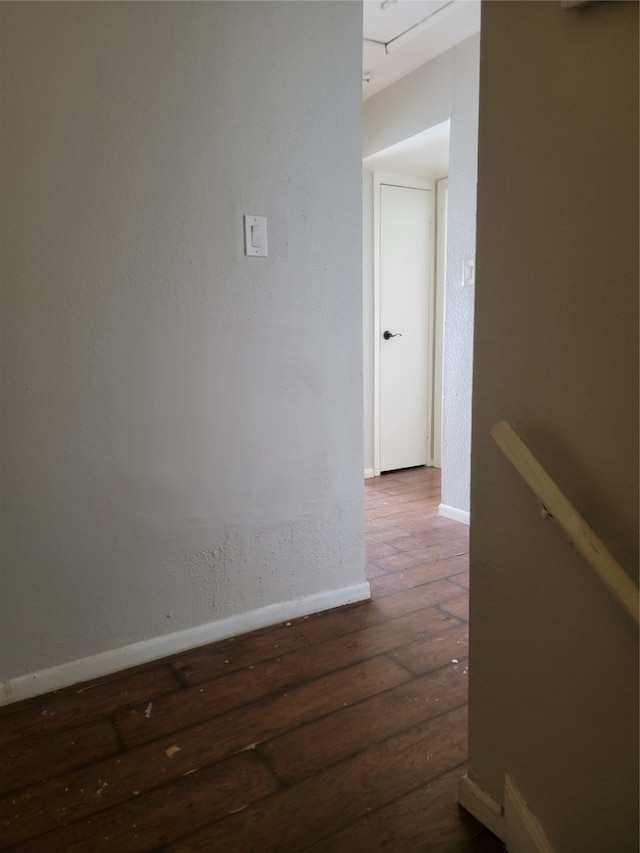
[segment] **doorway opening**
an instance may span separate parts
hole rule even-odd
[[[444,297],[447,228],[446,223],[449,157],[449,121],[445,121],[363,160],[364,284],[363,320],[364,324],[365,430],[365,477],[376,476],[383,472],[420,466],[441,467],[443,384],[442,380]]]

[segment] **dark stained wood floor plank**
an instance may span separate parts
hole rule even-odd
[[[401,526],[406,518],[413,518],[417,517],[434,518],[438,516],[438,507],[432,496],[410,496],[414,499],[400,503],[393,501],[394,496],[377,493],[376,498],[365,503],[365,519],[368,523],[375,524],[382,521],[388,525],[393,524]]]
[[[314,646],[300,649],[278,659],[259,664],[252,668],[235,672],[221,679],[201,683],[185,690],[162,697],[150,706],[141,705],[131,709],[116,718],[117,727],[124,743],[130,746],[154,740],[172,731],[177,731],[285,689],[291,689],[319,677],[398,648],[414,640],[440,631],[447,623],[442,613],[433,607],[387,621],[383,627],[375,626]],[[456,594],[454,584],[442,589],[446,582],[431,584],[431,604],[436,604]]]
[[[180,685],[168,666],[157,666],[120,679],[48,694],[36,706],[20,712],[0,716],[0,750],[5,750],[15,739],[38,737],[66,728],[75,727],[100,717],[108,716],[122,709],[173,691]]]
[[[457,625],[440,633],[436,633],[425,639],[415,641],[408,645],[390,652],[391,656],[416,675],[424,673],[456,661],[461,661],[467,657],[468,649],[468,626],[458,627]]]
[[[411,597],[404,594],[393,595],[394,588],[379,601],[367,602],[293,621],[284,626],[280,626],[201,648],[177,657],[172,666],[186,684],[198,684],[296,651],[301,647],[316,645],[340,636],[346,636],[362,629],[431,605],[434,601],[432,590],[417,590]],[[458,572],[465,563],[446,566],[446,570]],[[434,568],[433,581],[446,576]],[[395,582],[401,591],[412,583],[408,581],[404,584]],[[459,589],[456,594],[464,592]]]
[[[377,559],[399,552],[398,549],[386,542],[382,542],[371,545],[367,545],[366,552],[366,559],[369,561],[374,561]]]
[[[316,776],[266,798],[240,813],[213,824],[168,846],[168,851],[208,853],[215,850],[223,850],[227,853],[246,853],[251,850],[295,853],[335,832],[374,809],[383,806],[463,762],[466,754],[466,715],[463,709],[456,709],[374,746]]]
[[[384,570],[380,568],[372,561],[367,561],[365,567],[366,575],[368,580],[386,575],[387,574]]]
[[[41,812],[60,823],[71,814],[83,817],[110,805],[125,801],[133,795],[176,780],[184,775],[212,764],[328,713],[395,686],[409,679],[409,673],[390,659],[380,656],[277,696],[263,703],[250,705],[221,718],[216,718],[180,731],[112,759],[94,764],[82,771],[32,790],[6,804],[0,814],[0,824],[11,828],[19,821],[29,821],[29,813]]]
[[[462,572],[462,573],[448,577],[449,581],[458,585],[468,591],[469,589],[469,577],[468,572]]]
[[[460,589],[457,585],[449,583],[448,579],[438,579],[422,584],[415,589],[415,596],[413,600],[413,604],[419,604],[420,609],[437,604],[443,603],[449,599],[459,597],[460,595]],[[381,607],[390,602],[399,603],[402,599],[396,595],[393,599],[387,598],[385,602],[380,603]],[[417,610],[417,607],[411,609]]]
[[[381,519],[387,522],[395,518],[402,518],[405,514],[410,518],[418,513],[427,517],[437,514],[437,509],[433,506],[433,502],[426,498],[418,498],[410,502],[399,505],[390,500],[388,504],[375,507],[365,510],[365,518],[367,522],[372,522],[376,520]]]
[[[383,507],[399,507],[403,505],[417,500],[422,501],[429,500],[439,495],[440,491],[439,487],[435,486],[430,489],[426,490],[419,485],[411,485],[407,484],[396,488],[378,492],[374,498],[368,502],[368,509]]]
[[[458,573],[468,566],[468,555],[464,554],[457,557],[450,557],[434,562],[426,562],[421,565],[406,570],[386,573],[385,575],[370,580],[370,585],[375,602],[379,604],[390,594],[398,594],[409,589],[416,589],[420,586],[437,580],[448,578],[451,572]]]
[[[463,766],[447,772],[351,825],[345,829],[308,848],[309,853],[352,853],[356,851],[376,851],[380,853],[419,853],[440,851],[485,850],[484,846],[474,847],[472,843],[481,841],[480,837],[484,832],[483,826],[457,805],[456,801],[458,784],[465,771]]]
[[[380,544],[395,549],[387,554],[381,554],[377,556],[372,556],[368,559],[374,560],[389,556],[393,553],[401,553],[405,551],[413,551],[417,548],[422,548],[443,543],[452,544],[458,544],[463,541],[467,546],[464,553],[469,553],[469,539],[462,530],[453,530],[449,527],[436,527],[419,533],[413,533],[403,536],[397,536]]]
[[[0,807],[0,850],[4,847],[8,839],[25,838],[36,832],[40,833],[68,822],[100,811],[112,805],[126,802],[142,793],[178,780],[188,774],[219,761],[238,749],[227,750],[214,739],[215,731],[205,726],[181,733],[179,738],[173,734],[165,739],[87,766],[44,783],[30,787],[3,801]]]
[[[29,737],[19,741],[12,741],[11,745],[3,752],[0,761],[0,793],[6,793],[60,775],[73,769],[116,753],[121,749],[118,738],[112,724],[106,720],[99,720],[79,727],[67,729],[40,737]]]
[[[384,490],[394,484],[397,485],[404,485],[403,481],[389,474],[386,474],[381,476],[373,477],[365,479],[364,483],[365,487],[365,496],[368,497],[380,490]]]
[[[438,516],[440,471],[421,467],[366,480],[367,572],[373,600],[305,617],[197,649],[0,710],[0,760],[8,771],[1,781],[12,788],[0,800],[0,849],[70,853],[74,851],[203,850],[224,853],[316,851],[470,853],[503,853],[505,847],[455,804],[457,784],[464,772],[468,617],[468,527]]]
[[[411,481],[403,481],[399,480],[391,481],[385,478],[380,483],[381,489],[379,491],[385,494],[402,494],[408,491],[416,491],[424,495],[430,494],[439,501],[441,485],[441,477],[428,477],[422,471],[421,474]],[[377,493],[367,495],[368,500],[374,499]],[[364,487],[368,491],[367,486]]]
[[[296,650],[302,645],[315,645],[333,637],[355,631],[378,621],[376,612],[370,609],[370,603],[366,602],[335,611],[314,615],[304,619],[293,620],[289,623],[186,653],[178,657],[172,665],[186,684],[196,684],[216,678],[238,669],[243,669],[261,662],[277,658]]]
[[[441,470],[437,468],[427,467],[417,467],[415,468],[405,469],[384,474],[380,479],[383,484],[393,479],[403,483],[423,482],[428,485],[433,482],[441,483]]]
[[[375,541],[381,531],[390,531],[392,528],[401,531],[407,534],[415,532],[417,523],[423,528],[432,519],[437,518],[437,511],[435,507],[428,511],[412,511],[392,517],[383,516],[379,517],[366,519],[367,534],[371,541]],[[387,537],[386,533],[377,540],[380,541],[385,541]]]
[[[465,667],[449,665],[445,668],[383,693],[283,735],[261,746],[260,751],[281,781],[290,785],[316,774],[370,746],[417,724],[466,704],[468,685]]]
[[[431,563],[468,553],[468,540],[464,537],[456,537],[451,539],[387,556],[376,560],[376,564],[388,572],[409,569],[427,562]]]
[[[149,851],[218,818],[238,811],[276,790],[277,784],[269,771],[253,753],[246,753],[184,777],[173,784],[133,798],[125,803],[69,825],[49,834],[26,841],[15,849],[31,853],[50,853],[57,850],[66,853],[109,853],[115,851]]]
[[[441,585],[447,578],[439,576],[434,571],[435,577],[417,586],[412,587],[412,594],[408,596],[403,588],[398,592],[392,591],[385,595],[381,595],[366,605],[369,611],[369,623],[364,627],[370,627],[381,624],[400,615],[430,607],[436,600],[441,601],[450,597],[450,589]],[[374,579],[374,583],[383,583],[387,578],[392,579],[391,575]],[[457,585],[450,585],[456,589],[455,595],[465,594],[464,590],[457,591]],[[345,632],[344,637],[348,636]]]
[[[367,525],[367,545],[371,545],[389,540],[390,538],[410,535],[410,531],[396,525],[380,523],[375,529],[372,525]]]
[[[442,603],[442,608],[443,610],[456,618],[466,621],[469,619],[469,600],[468,593],[458,598],[452,598]]]
[[[301,685],[293,686],[265,700],[258,705],[254,704],[236,711],[237,720],[227,715],[226,720],[229,736],[225,754],[242,749],[245,745],[244,738],[238,739],[237,731],[249,732],[252,738],[251,742],[259,742],[281,731],[350,704],[368,696],[402,683],[410,677],[405,669],[384,655],[379,655]],[[204,696],[204,687],[197,687],[191,694],[189,704],[185,700],[180,723],[169,726],[173,732],[192,724],[193,718],[201,718],[200,696]],[[135,745],[136,739],[143,737],[144,727],[143,721],[133,726],[131,732],[125,730],[120,733],[127,744]],[[164,714],[158,713],[155,718],[151,715],[147,722],[152,730],[156,727],[157,734],[165,734]],[[168,713],[171,722],[175,723],[175,711],[173,705]],[[212,732],[216,722],[212,720],[209,727]],[[227,741],[223,738],[219,740],[221,745]],[[145,739],[152,739],[153,735],[147,735]]]
[[[398,518],[396,526],[402,528],[408,534],[421,533],[432,524],[439,526],[445,526],[445,522],[449,525],[458,525],[461,530],[461,535],[465,535],[465,525],[435,515],[430,517],[425,517],[418,515],[416,518],[414,513],[409,513]]]

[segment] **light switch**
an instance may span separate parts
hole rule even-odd
[[[261,248],[262,246],[263,235],[262,226],[258,224],[251,226],[251,243],[252,247],[257,248]]]
[[[267,226],[266,217],[253,215],[244,215],[245,253],[246,256],[267,256]]]
[[[463,270],[462,287],[475,287],[475,259],[466,259],[463,263]]]

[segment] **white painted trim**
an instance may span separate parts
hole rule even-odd
[[[381,332],[380,315],[380,223],[381,219],[380,202],[380,174],[374,172],[373,177],[373,330],[374,345],[373,350],[373,444],[374,460],[374,475],[378,477],[381,473],[380,462],[380,336]]]
[[[528,807],[521,793],[509,775],[505,776],[504,799],[504,807],[505,845],[509,853],[553,853],[553,850],[538,820]]]
[[[1,706],[70,686],[74,684],[116,672],[227,638],[303,616],[371,598],[368,581],[348,587],[317,593],[292,600],[262,607],[255,610],[154,638],[88,657],[79,659],[48,669],[4,681],[0,698]]]
[[[636,625],[640,625],[640,600],[638,587],[563,493],[524,443],[506,421],[500,421],[490,431],[492,436],[505,455],[541,502],[544,516],[552,518],[560,527],[565,535],[595,572],[607,589],[632,618]]]
[[[433,418],[432,455],[434,467],[441,467],[442,463],[443,388],[443,351],[444,329],[444,314],[446,279],[446,253],[448,226],[448,177],[436,181],[436,273],[434,293],[434,304],[435,320],[433,362]]]
[[[434,210],[435,181],[425,178],[380,172],[373,172],[373,179],[373,295],[374,301],[373,320],[374,354],[373,377],[373,402],[374,406],[373,429],[374,463],[374,475],[379,476],[381,471],[380,426],[380,344],[382,331],[380,321],[380,189],[382,185],[388,185],[429,190],[431,192],[430,215],[432,226],[435,218]],[[431,260],[429,279],[427,286],[429,290],[429,304],[433,302],[433,294],[435,275],[435,228],[431,227],[429,239]],[[430,437],[433,431],[432,400],[432,389],[428,389],[428,412]],[[434,332],[432,323],[428,325],[428,346],[431,351]],[[430,456],[432,444],[429,439],[428,450]],[[433,461],[431,457],[426,461],[430,467]]]
[[[469,511],[465,511],[445,504],[439,504],[438,511],[439,516],[463,523],[469,525],[470,523],[470,515]]]
[[[474,781],[466,775],[460,781],[458,793],[458,803],[478,820],[497,837],[504,841],[505,837],[505,830],[503,810],[500,804],[495,800]]]
[[[373,468],[365,468],[364,473],[364,478],[367,479],[372,478],[376,476],[375,472]]]

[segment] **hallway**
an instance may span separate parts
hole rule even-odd
[[[505,848],[454,802],[466,759],[468,528],[437,516],[440,491],[439,470],[415,469],[366,480],[367,560],[373,600],[265,629],[5,709],[0,715],[0,746],[3,758],[0,848],[36,851],[279,851],[421,851],[491,853]]]

